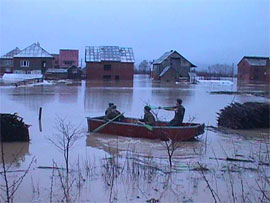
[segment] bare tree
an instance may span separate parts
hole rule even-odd
[[[172,166],[172,162],[173,156],[175,152],[180,146],[179,142],[175,141],[171,139],[165,139],[162,141],[162,145],[166,147],[168,158],[170,166],[171,169]]]
[[[19,155],[19,153],[15,154],[14,158],[11,162],[11,163],[7,165],[5,159],[4,145],[2,141],[3,140],[0,140],[1,146],[1,152],[2,170],[4,170],[0,172],[0,175],[3,179],[5,184],[1,185],[0,184],[0,188],[5,194],[6,195],[2,195],[0,194],[1,199],[4,201],[8,203],[13,202],[14,197],[16,192],[19,188],[25,177],[28,173],[31,167],[31,166],[35,159],[35,157],[33,157],[31,161],[26,170],[15,171],[11,171],[10,169],[15,163]],[[8,173],[13,173],[11,172],[18,173],[23,172],[22,175],[17,178],[11,182],[10,177],[9,179]]]
[[[66,121],[66,120],[62,118],[58,118],[57,120],[57,124],[56,129],[57,131],[52,138],[49,138],[49,140],[53,145],[57,147],[60,152],[63,153],[64,158],[65,162],[65,168],[66,174],[61,173],[58,167],[55,167],[58,169],[58,173],[63,191],[64,193],[64,198],[66,202],[70,202],[71,201],[70,192],[71,187],[74,181],[74,180],[70,181],[69,179],[70,167],[69,161],[70,163],[70,152],[75,143],[82,135],[82,130],[80,130],[79,126],[74,126],[70,121]],[[57,163],[54,162],[54,166],[57,166]]]

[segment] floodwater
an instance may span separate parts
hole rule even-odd
[[[171,106],[175,104],[177,98],[182,98],[186,111],[184,121],[203,123],[208,126],[216,126],[217,112],[232,102],[245,102],[249,101],[270,102],[266,98],[249,95],[213,95],[209,91],[236,91],[236,85],[227,85],[215,83],[193,84],[180,84],[162,83],[151,81],[146,75],[136,75],[133,82],[116,83],[104,82],[67,81],[20,87],[6,85],[0,86],[1,100],[0,113],[15,113],[24,118],[25,123],[30,124],[30,143],[3,143],[5,164],[10,166],[8,176],[10,185],[22,176],[33,160],[29,170],[14,195],[14,202],[56,202],[65,200],[65,183],[62,184],[63,170],[50,168],[55,162],[58,168],[64,167],[64,153],[56,146],[59,142],[59,120],[64,119],[68,126],[73,126],[82,132],[70,150],[70,158],[69,191],[70,201],[83,202],[203,202],[265,202],[269,201],[270,157],[269,129],[264,129],[252,131],[216,131],[212,128],[208,128],[204,134],[195,141],[179,143],[173,157],[173,167],[170,169],[165,143],[158,140],[135,139],[97,134],[93,135],[87,133],[86,117],[102,116],[109,102],[115,103],[121,112],[125,112],[125,116],[139,118],[143,116],[143,108],[145,104],[156,106]],[[168,121],[174,116],[172,112],[158,110],[157,114],[159,119]],[[226,161],[226,157],[244,160],[248,161]],[[39,124],[38,116],[40,106],[42,109],[42,118]],[[0,186],[4,186],[4,180],[1,174]],[[0,190],[1,197],[5,198],[4,190]],[[3,163],[0,159],[1,172]]]

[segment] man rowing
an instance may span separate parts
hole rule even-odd
[[[175,111],[175,115],[173,119],[170,121],[168,125],[171,126],[178,126],[182,124],[185,112],[185,109],[182,104],[182,100],[181,99],[177,99],[176,102],[176,106],[172,107],[163,107],[162,109],[170,111]],[[161,109],[161,107],[158,108]]]
[[[110,113],[112,108],[114,104],[115,103],[110,103],[109,102],[108,107],[105,112],[105,116],[106,116]]]
[[[117,109],[116,105],[112,105],[110,109],[108,111],[105,117],[105,120],[110,120],[116,117],[121,114]],[[115,120],[116,121],[124,121],[124,119],[125,119],[123,115],[120,115],[122,116],[118,116],[120,117]]]
[[[152,114],[150,110],[152,109],[148,106],[145,106],[144,109],[144,118],[139,120],[139,121],[143,122],[148,125],[154,126],[155,124],[155,118],[153,114]]]

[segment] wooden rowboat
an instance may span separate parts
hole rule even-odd
[[[171,139],[175,141],[184,141],[189,140],[195,137],[204,133],[204,124],[190,123],[184,123],[180,126],[168,126],[168,122],[156,122],[156,126],[153,126],[153,130],[149,130],[146,126],[142,124],[138,124],[138,119],[134,118],[125,118],[125,122],[121,122],[115,121],[111,122],[103,128],[102,128],[97,132],[104,134],[112,135],[116,135],[128,137],[153,139],[157,139],[166,140]],[[95,117],[93,118],[87,117],[88,128],[88,132],[93,132],[93,131],[106,123],[103,116],[99,117]]]

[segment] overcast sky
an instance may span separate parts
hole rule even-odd
[[[143,59],[151,60],[157,58],[166,51],[176,50],[193,63],[199,66],[217,63],[237,63],[244,55],[261,56],[269,56],[270,38],[270,0],[142,0],[55,0],[0,0],[0,29],[1,33],[0,40],[0,55],[4,54],[17,46],[22,49],[37,41],[50,53],[57,53],[60,48],[75,48],[80,50],[80,58],[84,59],[84,46],[99,45],[112,45],[133,47],[137,64]]]

